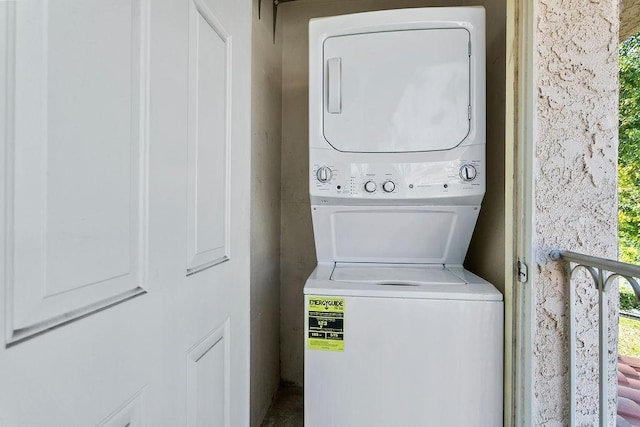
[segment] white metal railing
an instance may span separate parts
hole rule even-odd
[[[632,287],[638,299],[640,299],[640,286],[637,279],[640,278],[640,266],[615,261],[568,251],[553,250],[550,254],[551,259],[557,261],[565,261],[573,265],[570,269],[569,282],[575,270],[583,267],[591,275],[597,288],[599,297],[599,426],[607,427],[609,415],[608,407],[608,335],[608,296],[607,292],[613,279],[619,277],[626,279]],[[575,294],[574,290],[570,284],[569,301],[569,340],[570,353],[569,357],[570,393],[570,427],[575,427],[576,403],[576,351],[575,318],[574,310],[575,306]]]

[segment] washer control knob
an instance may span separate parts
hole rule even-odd
[[[477,176],[477,171],[476,167],[470,164],[465,164],[461,166],[460,171],[460,177],[461,177],[463,181],[468,181],[466,182],[473,181]]]
[[[368,181],[364,184],[364,188],[366,192],[371,193],[375,192],[377,188],[377,186],[375,182],[373,181]]]
[[[328,182],[332,177],[332,170],[328,167],[325,166],[318,168],[316,172],[316,177],[319,182],[324,183]]]
[[[393,192],[395,189],[395,183],[392,181],[386,181],[383,185],[383,190],[388,193]]]

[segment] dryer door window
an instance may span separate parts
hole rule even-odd
[[[464,28],[448,28],[383,32],[331,37],[324,41],[324,135],[328,143],[338,150],[349,152],[407,152],[445,150],[459,145],[470,132],[470,96],[471,88],[469,46],[470,33]]]

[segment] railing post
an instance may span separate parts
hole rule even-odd
[[[569,423],[570,427],[576,427],[576,381],[575,377],[576,365],[575,308],[575,291],[571,283],[571,278],[575,270],[582,267],[590,273],[598,290],[599,310],[599,422],[600,427],[608,427],[609,414],[608,407],[609,400],[608,391],[608,365],[609,361],[608,350],[608,333],[609,329],[607,284],[614,278],[618,276],[627,280],[634,290],[636,296],[640,301],[640,286],[635,278],[640,277],[640,266],[628,264],[602,258],[594,257],[573,252],[555,250],[550,253],[550,259],[557,261],[562,260],[575,265],[570,271],[568,279],[569,299],[569,384],[570,410]]]
[[[567,276],[568,280],[568,284],[569,307],[568,309],[569,321],[569,394],[570,402],[569,427],[576,427],[576,410],[577,406],[576,399],[576,378],[575,373],[576,359],[577,355],[575,333],[576,335],[575,315],[574,311],[575,305],[575,292],[573,288],[571,278],[572,270],[570,270]]]
[[[609,379],[607,374],[608,356],[608,295],[606,292],[605,282],[603,270],[598,269],[598,276],[597,283],[599,299],[599,394],[599,415],[600,427],[608,427],[608,418],[609,414],[608,407],[608,383]]]

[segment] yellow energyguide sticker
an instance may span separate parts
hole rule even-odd
[[[344,351],[344,330],[345,298],[309,296],[307,300],[308,310],[308,326],[307,347],[308,349],[340,352]]]

